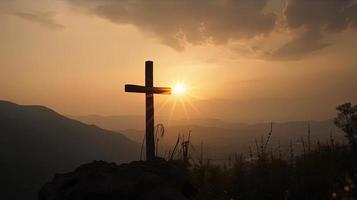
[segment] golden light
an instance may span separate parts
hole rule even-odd
[[[177,83],[173,89],[173,93],[176,95],[183,95],[186,91],[186,87],[185,85],[181,83]]]
[[[169,116],[168,121],[170,121],[171,120],[173,116],[184,114],[185,119],[189,119],[191,115],[196,113],[200,114],[200,111],[196,107],[194,104],[193,100],[197,99],[197,96],[194,95],[192,84],[190,84],[185,81],[176,81],[171,83],[172,87],[172,93],[173,95],[166,99],[160,106],[158,110],[158,112],[162,111],[166,105],[170,105],[171,103],[171,108],[169,112]]]

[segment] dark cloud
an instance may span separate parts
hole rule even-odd
[[[156,35],[162,43],[170,46],[177,50],[183,50],[186,44],[200,45],[208,41],[214,44],[226,44],[230,41],[241,44],[242,48],[234,47],[236,52],[248,57],[257,57],[265,59],[284,60],[299,59],[312,53],[332,45],[332,41],[325,41],[325,35],[338,33],[349,28],[357,29],[357,5],[355,0],[288,0],[284,10],[284,15],[281,19],[268,9],[273,5],[277,6],[277,1],[281,0],[67,0],[77,7],[85,9],[91,13],[119,24],[131,24],[142,30]],[[266,36],[276,28],[277,24],[282,24],[288,34],[292,34],[292,39],[280,47],[269,50],[263,50],[259,45],[251,46],[243,45],[244,41],[259,36]],[[267,3],[276,2],[269,7]]]
[[[309,30],[301,34],[299,34],[289,42],[285,44],[277,49],[265,54],[264,57],[268,59],[277,60],[297,60],[302,58],[306,56],[311,53],[324,48],[330,45],[330,44],[322,41],[323,37],[321,33],[319,31],[313,30]]]
[[[116,0],[68,0],[75,5],[83,7],[96,15],[100,16],[118,24],[131,24],[142,30],[156,34],[160,38],[161,42],[181,51],[184,47],[184,41],[195,45],[204,43],[210,41],[216,44],[224,44],[231,40],[249,39],[255,36],[264,35],[268,34],[274,29],[276,17],[272,12],[263,12],[268,0]]]
[[[320,49],[326,48],[329,44],[323,41],[323,35],[334,33],[338,33],[351,27],[357,29],[357,6],[355,0],[289,0],[285,12],[287,26],[290,31],[295,31],[298,29],[304,29],[301,33],[296,35],[292,40],[278,49],[271,52],[268,57],[274,59],[298,59]]]
[[[355,2],[354,0],[290,0],[286,9],[285,14],[287,18],[287,22],[289,27],[294,28],[298,28],[303,26],[309,29],[318,29],[323,30],[329,32],[336,32],[345,30],[348,26],[353,20],[350,12]]]
[[[65,28],[66,27],[56,22],[53,18],[53,13],[47,12],[30,13],[22,12],[18,12],[14,14],[23,19],[33,22],[37,23],[46,27],[53,30],[61,30]]]
[[[356,29],[357,29],[357,3],[355,4],[349,8],[348,13],[349,19],[351,23],[351,28]]]

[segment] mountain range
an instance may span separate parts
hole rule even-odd
[[[176,120],[168,120],[163,117],[156,121],[163,124],[165,128],[164,137],[160,138],[159,150],[159,154],[163,155],[172,150],[176,142],[178,135],[183,135],[187,138],[189,131],[191,136],[190,139],[192,146],[192,156],[197,156],[204,154],[207,158],[216,159],[225,159],[234,154],[239,153],[247,154],[249,150],[249,146],[256,150],[256,139],[259,145],[262,139],[265,143],[271,128],[271,122],[251,124],[228,122],[220,119],[204,118],[199,118]],[[342,143],[345,142],[344,135],[333,123],[333,120],[322,120],[320,121],[306,121],[282,122],[272,123],[272,133],[269,140],[270,150],[275,152],[279,147],[283,152],[288,152],[291,141],[296,151],[301,151],[303,147],[303,143],[308,144],[308,129],[310,129],[310,143],[313,147],[317,143],[325,143],[333,141]],[[144,135],[145,120],[144,116],[130,116],[126,115],[120,116],[111,116],[89,115],[87,116],[70,116],[73,118],[86,123],[96,125],[104,128],[121,132],[129,138],[139,143],[142,143]]]
[[[97,115],[83,116],[64,116],[44,106],[20,105],[6,101],[0,101],[0,175],[1,199],[10,199],[14,200],[27,199],[36,199],[37,193],[43,184],[53,178],[54,174],[69,172],[81,164],[90,162],[94,160],[103,160],[111,162],[121,163],[138,159],[144,135],[145,120],[144,116],[101,116]],[[176,142],[178,135],[187,139],[189,132],[191,145],[190,154],[194,160],[201,155],[212,160],[223,160],[236,153],[248,154],[249,147],[256,150],[256,142],[260,143],[266,141],[271,128],[271,123],[262,123],[250,124],[229,122],[218,119],[204,118],[177,120],[168,120],[164,118],[157,118],[157,123],[163,123],[165,131],[159,139],[158,152],[159,156],[168,155]],[[345,142],[343,133],[333,125],[333,120],[324,120],[322,121],[305,121],[273,123],[271,136],[269,140],[269,151],[276,152],[279,145],[282,152],[287,152],[291,141],[296,151],[301,151],[303,142],[307,143],[308,137],[308,126],[310,130],[311,142],[314,146],[318,140],[322,143],[329,142]]]
[[[45,182],[51,180],[56,173],[63,173],[72,170],[81,164],[98,160],[120,163],[138,159],[139,144],[116,132],[106,130],[94,125],[88,125],[83,123],[66,117],[50,109],[43,106],[29,106],[19,105],[5,101],[0,101],[0,175],[1,199],[23,200],[24,199],[37,199],[37,193]]]

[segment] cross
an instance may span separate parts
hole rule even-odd
[[[145,64],[145,86],[134,85],[128,84],[125,85],[125,92],[144,93],[145,93],[146,97],[146,160],[151,161],[155,159],[155,153],[154,130],[154,94],[171,94],[171,88],[169,87],[154,87],[153,84],[153,62],[151,61],[146,61]]]

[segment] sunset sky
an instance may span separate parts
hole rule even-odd
[[[154,85],[159,86],[173,86],[177,81],[187,85],[187,94],[180,97],[161,95],[155,96],[157,114],[165,116],[171,115],[177,118],[204,117],[218,118],[231,121],[247,122],[306,120],[332,118],[335,114],[334,107],[347,101],[357,103],[357,2],[351,0],[86,0],[0,0],[0,99],[13,101],[22,104],[35,104],[44,105],[66,115],[85,115],[89,114],[110,115],[144,115],[144,94],[124,93],[124,83],[144,84],[144,60],[154,60]],[[172,111],[175,98],[182,98],[182,104],[178,102]]]

